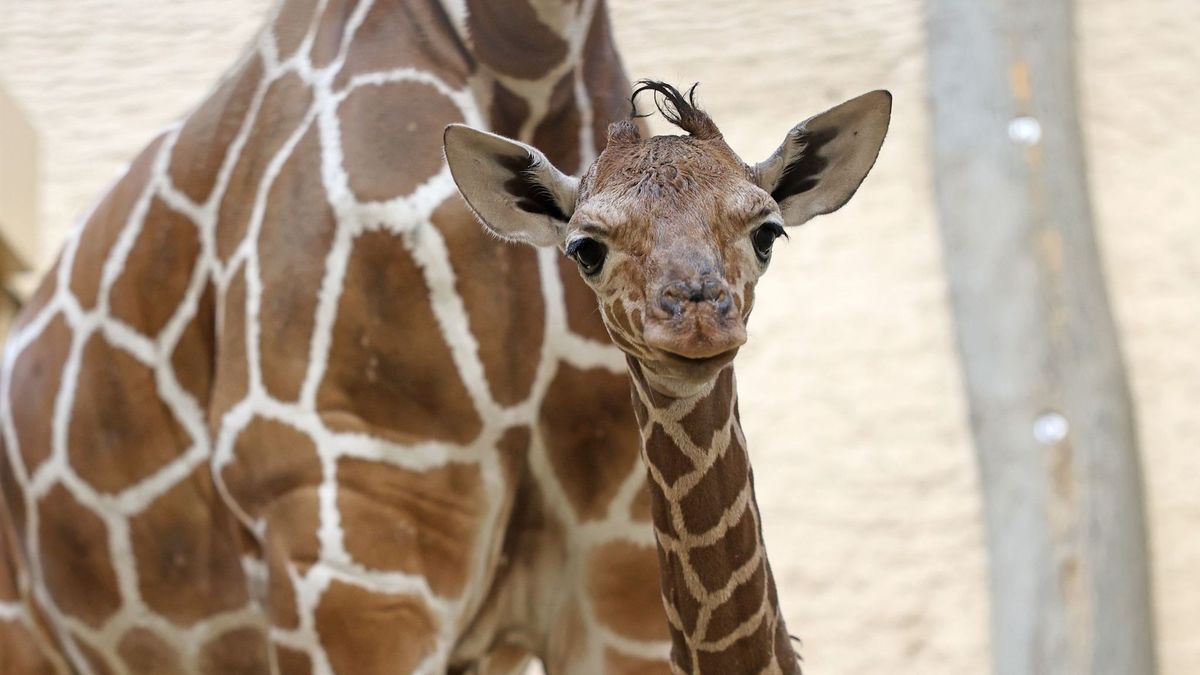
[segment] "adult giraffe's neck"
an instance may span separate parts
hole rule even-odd
[[[653,519],[659,551],[661,584],[673,641],[672,661],[677,671],[706,675],[714,673],[800,673],[800,669],[778,603],[774,580],[767,558],[746,446],[736,406],[736,387],[732,365],[725,368],[713,382],[694,395],[682,397],[667,395],[650,387],[639,362],[629,359],[634,391],[634,402],[643,440],[643,457],[649,472]]]
[[[539,148],[560,168],[570,172],[582,171],[605,143],[607,124],[628,116],[628,82],[614,43],[605,0],[439,0],[451,15],[474,65],[471,84],[478,98],[487,105],[490,128],[497,133],[528,142]]]

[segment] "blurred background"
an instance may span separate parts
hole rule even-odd
[[[759,291],[750,344],[739,361],[741,409],[755,466],[768,543],[790,627],[804,639],[803,657],[811,673],[886,673],[981,673],[990,669],[988,563],[979,475],[959,362],[935,204],[928,25],[921,0],[691,2],[687,0],[608,0],[629,76],[701,83],[698,95],[734,149],[750,162],[767,157],[794,123],[859,93],[885,87],[895,94],[892,128],[876,167],[850,205],[805,227],[780,249]],[[1200,4],[1192,0],[1078,0],[1074,25],[1079,108],[1098,243],[1138,420],[1160,672],[1172,675],[1200,673],[1200,208]],[[270,0],[0,0],[0,226],[6,317],[54,256],[66,231],[146,141],[201,99],[259,26]]]

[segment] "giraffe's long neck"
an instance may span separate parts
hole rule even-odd
[[[626,116],[628,108],[625,93],[629,88],[611,32],[604,0],[438,0],[450,17],[473,64],[471,87],[489,111],[488,123],[495,132],[529,142],[545,152],[556,165],[570,172],[582,170],[595,158],[595,150],[605,144],[607,124]]]
[[[650,387],[639,363],[630,359],[635,406],[643,441],[643,458],[649,470],[653,518],[660,555],[662,592],[671,625],[673,667],[683,673],[800,673],[800,669],[778,603],[774,580],[767,558],[746,446],[737,411],[735,382],[732,365],[724,369],[710,387],[685,397],[668,396]]]

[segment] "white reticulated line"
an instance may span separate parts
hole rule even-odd
[[[478,344],[471,330],[465,305],[455,286],[455,274],[449,260],[449,254],[440,231],[436,227],[428,226],[418,231],[402,235],[404,243],[423,274],[430,296],[430,303],[444,341],[449,347],[456,370],[481,418],[496,417],[500,406],[492,399],[478,351]]]
[[[125,352],[144,366],[154,368],[160,359],[156,344],[149,338],[119,319],[111,318],[97,314],[98,331],[112,347],[119,349]]]
[[[615,374],[624,374],[626,370],[625,356],[613,343],[603,343],[572,333],[568,332],[559,337],[561,359],[578,369],[583,370],[600,368]]]
[[[26,617],[26,612],[23,604],[19,601],[15,602],[0,602],[0,621],[23,621]]]
[[[641,659],[650,660],[667,659],[672,643],[668,640],[634,640],[613,631],[597,622],[594,627],[601,637],[604,643],[622,653]]]
[[[347,212],[355,201],[349,187],[349,181],[344,169],[336,102],[326,89],[319,87],[314,92],[320,147],[320,170],[327,201],[334,214],[336,226],[332,246],[325,259],[325,271],[318,294],[313,329],[311,334],[309,362],[301,388],[300,400],[307,409],[315,410],[317,390],[327,367],[333,327],[342,293],[355,227],[352,217]]]
[[[250,391],[256,393],[263,391],[260,345],[260,313],[263,288],[257,247],[271,188],[297,146],[308,131],[317,113],[315,102],[267,165],[256,190],[253,208],[243,243],[249,247],[250,252],[247,256],[245,277],[246,293],[245,347],[248,363],[247,371]]]
[[[578,174],[582,174],[596,159],[596,142],[594,136],[594,112],[591,99],[584,80],[582,68],[577,68],[574,75],[574,95],[580,119],[579,139],[580,155],[579,166],[572,169]]]

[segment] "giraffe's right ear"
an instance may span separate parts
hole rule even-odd
[[[452,176],[464,198],[485,226],[501,238],[525,242],[539,246],[557,246],[563,242],[567,223],[575,207],[579,180],[556,169],[543,154],[531,146],[493,134],[456,124],[447,127],[444,133],[444,149]]]

